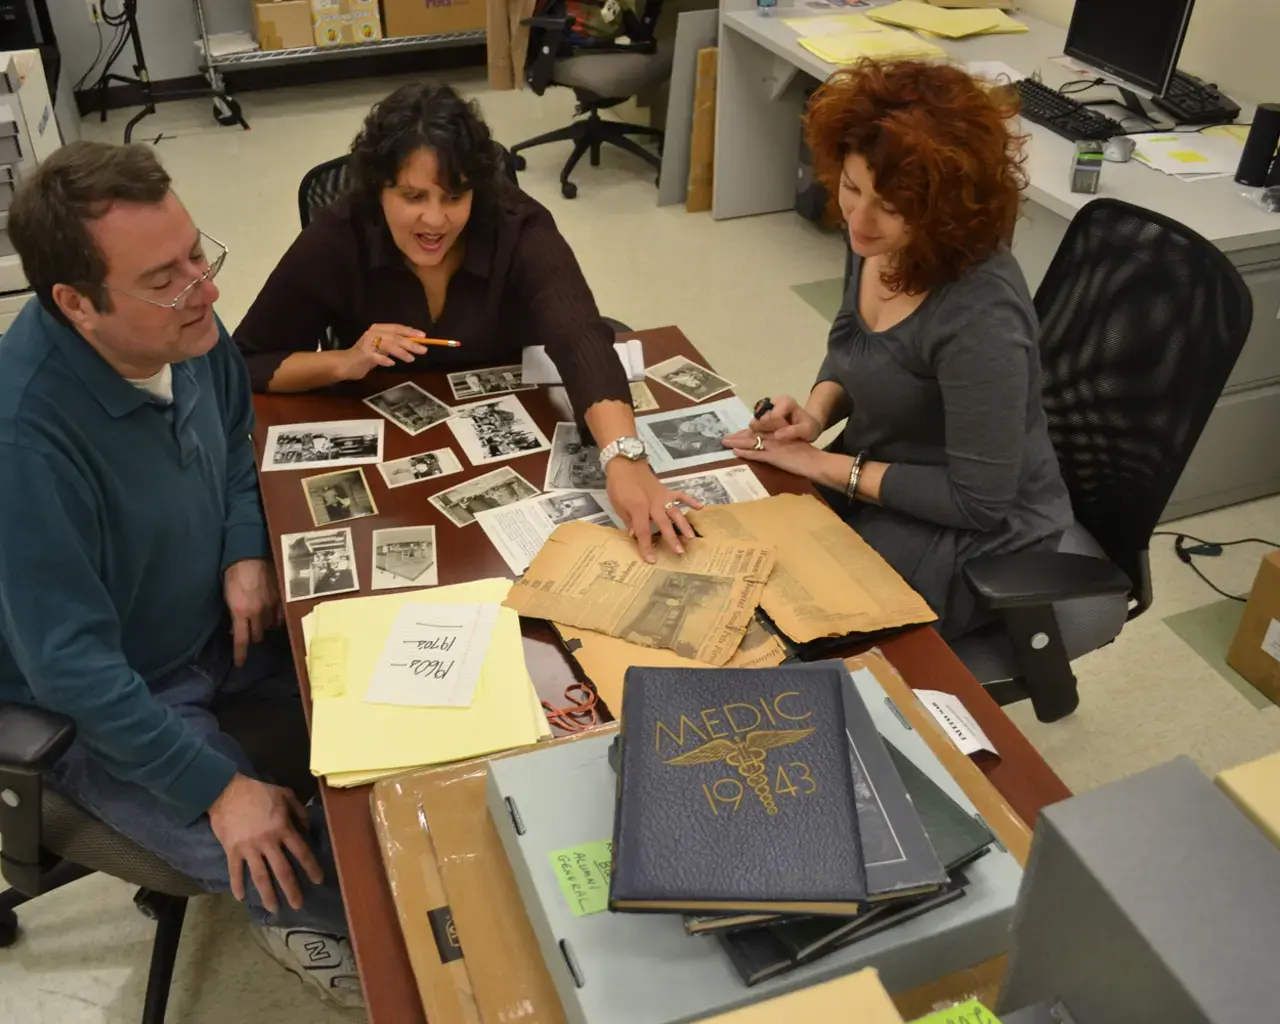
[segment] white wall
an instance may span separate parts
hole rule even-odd
[[[179,78],[199,73],[196,48],[192,45],[197,35],[196,22],[192,0],[139,0],[138,19],[144,53],[152,80]],[[67,73],[73,82],[78,80],[94,59],[98,43],[97,33],[89,18],[84,0],[48,0],[48,7]],[[249,0],[204,0],[207,24],[212,32],[251,28]],[[118,73],[130,75],[133,58],[131,48],[126,48],[114,67]],[[120,0],[104,0],[112,14],[120,10]],[[103,24],[105,45],[109,45],[114,30]]]
[[[1215,83],[1228,94],[1236,94],[1254,102],[1280,101],[1280,0],[1196,0],[1179,66],[1183,70]],[[1021,0],[1022,10],[1063,26],[1069,23],[1075,0]]]

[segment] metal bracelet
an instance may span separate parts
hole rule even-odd
[[[852,501],[856,499],[856,493],[861,471],[865,456],[865,451],[860,451],[854,458],[851,466],[846,488],[845,495],[848,500]]]

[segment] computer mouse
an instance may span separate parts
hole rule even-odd
[[[1117,136],[1105,141],[1103,151],[1104,158],[1108,161],[1115,162],[1128,162],[1131,158],[1136,145],[1132,139],[1125,136]]]

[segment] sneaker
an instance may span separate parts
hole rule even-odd
[[[346,1009],[363,1009],[365,1005],[360,982],[349,939],[304,929],[267,926],[255,926],[251,929],[257,942],[277,961],[313,988],[323,997]]]

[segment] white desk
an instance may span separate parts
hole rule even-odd
[[[1188,226],[1219,246],[1239,268],[1254,299],[1254,328],[1219,403],[1165,513],[1168,519],[1280,491],[1280,327],[1280,214],[1269,214],[1240,194],[1242,189],[1230,177],[1188,183],[1133,162],[1104,164],[1098,196],[1116,198],[1159,212]],[[750,0],[722,0],[720,12],[713,217],[723,219],[788,210],[794,208],[801,136],[800,119],[807,89],[836,69],[797,44],[800,34],[782,20],[814,13],[802,8],[780,8],[775,17],[761,17]],[[1015,236],[1014,251],[1033,290],[1037,287],[1073,215],[1095,196],[1072,193],[1068,188],[1074,145],[1046,128],[1023,122],[1027,136],[1028,201]],[[986,36],[957,41],[935,40],[957,61],[1001,61],[1026,74],[1037,72],[1053,87],[1070,79],[1070,73],[1049,59],[1062,53],[1066,31],[1034,18],[1018,15],[1031,29],[1025,34]]]

